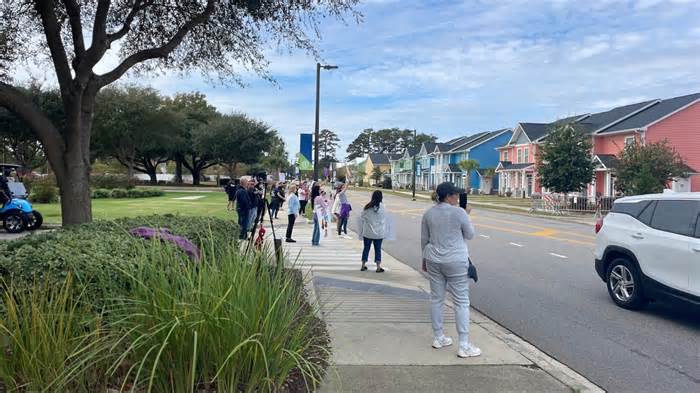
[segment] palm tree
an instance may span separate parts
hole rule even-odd
[[[470,176],[472,171],[479,169],[480,166],[478,161],[471,159],[467,159],[469,160],[464,160],[459,162],[459,166],[465,173],[466,171],[466,184],[465,189],[469,191],[470,185]]]

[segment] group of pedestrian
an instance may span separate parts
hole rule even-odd
[[[470,343],[469,336],[469,278],[476,280],[475,268],[471,264],[467,241],[474,237],[475,231],[469,216],[471,209],[466,206],[466,194],[451,183],[445,182],[438,186],[435,193],[435,204],[424,213],[421,223],[421,241],[422,269],[428,276],[430,283],[431,313],[433,336],[433,348],[438,349],[451,346],[453,339],[445,335],[443,325],[443,311],[446,293],[450,292],[453,302],[459,343],[457,355],[462,358],[480,356],[481,350]],[[292,236],[294,226],[300,214],[304,214],[310,200],[313,220],[312,246],[320,246],[321,232],[326,236],[333,216],[336,220],[338,237],[347,238],[347,226],[352,208],[347,195],[347,184],[338,183],[331,195],[317,181],[310,184],[304,181],[299,184],[291,183],[285,191],[285,182],[276,183],[271,192],[270,214],[276,219],[280,209],[286,202],[288,221],[286,232],[286,242],[296,243]],[[360,214],[358,225],[358,236],[363,242],[360,271],[367,271],[370,251],[374,246],[374,261],[377,273],[383,273],[381,249],[383,241],[387,235],[387,215],[381,191],[375,190]],[[247,175],[225,190],[229,196],[229,210],[235,201],[241,233],[240,238],[245,239],[248,232],[264,212],[264,193],[259,182]]]

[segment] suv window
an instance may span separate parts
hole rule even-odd
[[[697,214],[698,205],[698,201],[680,200],[658,200],[651,223],[651,227],[660,230],[686,236],[691,236],[694,228]]]
[[[648,226],[651,226],[651,222],[655,209],[657,202],[658,201],[652,201],[641,213],[638,217],[638,220]]]
[[[640,200],[642,201],[626,202],[615,202],[611,210],[612,213],[626,214],[630,215],[636,218],[640,215],[645,208],[649,205],[651,201],[647,200]]]

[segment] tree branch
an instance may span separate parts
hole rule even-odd
[[[0,84],[0,106],[4,107],[21,119],[27,124],[40,139],[54,170],[59,178],[63,178],[64,168],[63,154],[65,150],[65,144],[62,137],[49,118],[34,104],[30,98],[14,87],[1,81]]]
[[[97,6],[93,28],[92,41],[90,51],[93,51],[93,48],[97,48],[104,45],[105,38],[107,34],[106,31],[106,26],[111,0],[99,0]]]
[[[62,92],[67,93],[72,77],[65,49],[61,37],[61,30],[53,7],[53,1],[40,1],[36,3],[37,10],[41,17],[44,31],[56,71],[59,84],[61,86]]]
[[[83,35],[81,19],[81,8],[79,3],[75,0],[64,0],[64,2],[70,22],[73,42],[76,58],[80,61],[85,53],[85,45]]]
[[[122,38],[130,31],[133,21],[138,13],[154,3],[151,1],[136,0],[131,10],[125,19],[121,29],[112,34],[108,34],[107,37],[108,42],[113,42]]]
[[[117,80],[122,76],[130,69],[137,64],[148,60],[160,58],[165,58],[183,41],[186,36],[194,27],[207,21],[209,17],[214,11],[215,0],[207,0],[207,5],[204,11],[184,24],[173,36],[169,41],[160,47],[145,49],[135,53],[129,56],[114,69],[108,73],[98,76],[97,78],[101,86],[105,86]]]

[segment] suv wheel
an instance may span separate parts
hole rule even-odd
[[[622,258],[616,258],[610,264],[607,271],[607,284],[609,295],[616,304],[622,308],[635,310],[644,306],[646,302],[643,293],[639,271],[628,259]]]

